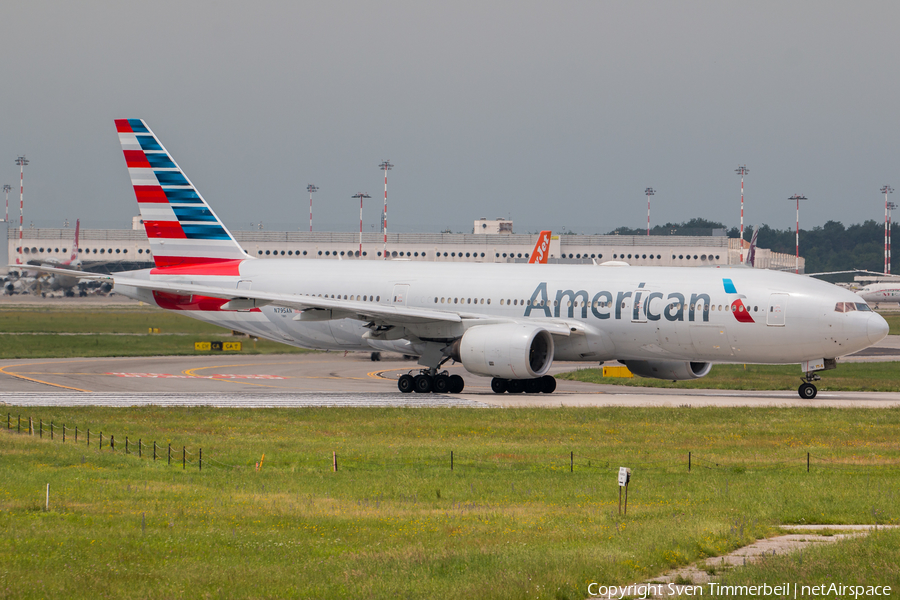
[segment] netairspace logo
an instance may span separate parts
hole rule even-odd
[[[825,583],[814,585],[791,583],[748,585],[728,585],[712,582],[702,585],[682,585],[673,583],[663,584],[635,584],[623,586],[605,586],[594,582],[589,584],[587,592],[590,597],[609,599],[615,598],[620,600],[626,597],[644,599],[659,596],[670,597],[715,595],[727,597],[743,597],[752,598],[773,596],[798,599],[827,597],[856,599],[864,598],[890,597],[892,592],[892,586],[848,585],[837,583]]]

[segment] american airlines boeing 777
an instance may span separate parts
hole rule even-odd
[[[492,377],[494,392],[553,392],[557,384],[548,371],[554,361],[620,361],[638,376],[672,380],[693,379],[707,375],[713,363],[801,364],[800,397],[815,398],[819,371],[836,367],[836,358],[864,349],[887,336],[888,324],[852,292],[824,282],[793,274],[748,268],[633,267],[628,265],[476,264],[379,260],[257,259],[245,253],[149,128],[141,119],[116,120],[117,130],[154,259],[156,268],[111,275],[116,292],[192,317],[290,345],[320,349],[394,351],[419,357],[420,373],[403,375],[397,383],[400,391],[459,393],[465,385],[462,377],[441,370],[448,361],[460,362],[468,372]]]

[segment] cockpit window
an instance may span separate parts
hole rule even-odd
[[[839,302],[837,302],[835,308],[835,312],[842,312],[865,311],[871,312],[871,308],[869,307],[867,303]]]

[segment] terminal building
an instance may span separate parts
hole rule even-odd
[[[511,221],[477,220],[472,234],[444,233],[388,233],[386,244],[382,233],[362,233],[362,256],[359,257],[360,233],[317,232],[232,231],[233,236],[249,255],[263,259],[277,257],[301,257],[325,260],[379,260],[388,259],[441,262],[527,262],[538,238],[538,234],[513,234]],[[676,266],[707,266],[740,264],[742,252],[746,259],[749,243],[721,235],[698,236],[563,235],[552,236],[549,252],[549,263],[589,264],[619,261],[633,265]],[[84,270],[108,272],[152,267],[153,263],[148,241],[141,220],[136,216],[132,229],[80,229],[79,251]],[[24,230],[20,253],[17,227],[8,227],[8,236],[6,264],[14,263],[19,256],[23,262],[45,262],[53,258],[63,261],[69,258],[74,239],[74,228],[31,228]],[[791,271],[795,269],[795,256],[757,248],[755,267]],[[804,272],[805,262],[802,256],[799,260],[800,273]]]

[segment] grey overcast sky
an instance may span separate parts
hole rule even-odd
[[[810,197],[801,208],[801,226],[883,219],[882,185],[900,186],[898,102],[900,95],[900,2],[615,2],[593,1],[315,2],[87,1],[73,2],[6,2],[0,39],[0,183],[12,184],[11,217],[18,218],[18,153],[32,161],[25,173],[26,225],[57,226],[80,217],[87,227],[126,227],[137,210],[113,123],[114,118],[144,118],[226,224],[236,231],[262,221],[266,230],[308,229],[307,183],[316,184],[315,229],[358,230],[357,191],[371,194],[364,214],[366,231],[378,228],[383,192],[382,159],[396,164],[389,176],[389,231],[471,231],[474,218],[511,217],[519,234],[548,228],[602,234],[620,225],[646,225],[645,187],[654,186],[653,223],[701,217],[739,225],[740,180],[734,168],[746,163],[746,224],[794,225],[793,193]]]

